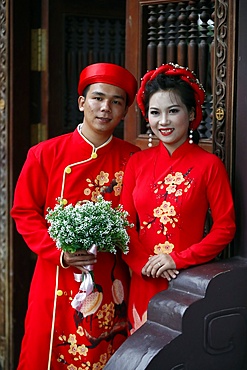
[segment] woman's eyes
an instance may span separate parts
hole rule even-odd
[[[177,108],[173,108],[169,110],[168,113],[169,114],[175,114],[179,112],[179,109]],[[154,115],[158,115],[161,113],[158,111],[154,110],[150,110],[150,114],[156,116]]]
[[[179,109],[175,108],[172,109],[171,110],[170,108],[169,113],[174,114],[179,112]]]
[[[158,115],[160,113],[158,111],[150,110],[150,114],[153,115]]]

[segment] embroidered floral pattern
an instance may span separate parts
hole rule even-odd
[[[100,292],[98,292],[96,291],[87,296],[83,302],[80,310],[84,317],[86,317],[93,314],[97,311],[101,304],[103,299],[103,294]]]
[[[154,187],[154,193],[156,194],[161,190],[165,189],[165,196],[169,195],[174,194],[175,197],[179,197],[183,195],[183,191],[184,193],[188,192],[188,191],[191,186],[192,180],[188,176],[191,170],[190,168],[184,175],[180,172],[171,173],[167,175],[164,179],[165,180],[159,181],[156,183]]]
[[[113,282],[112,287],[112,293],[113,299],[115,304],[121,304],[123,302],[124,298],[124,289],[122,283],[119,279],[115,279]]]
[[[106,363],[113,354],[113,348],[111,344],[107,347],[107,353],[100,353],[98,362],[92,363],[86,359],[90,348],[94,348],[102,341],[107,341],[107,338],[112,338],[117,334],[123,331],[127,327],[128,323],[124,321],[119,322],[115,322],[116,317],[122,313],[121,309],[117,315],[114,302],[111,302],[107,304],[103,304],[101,308],[96,312],[94,307],[95,316],[93,318],[93,312],[89,315],[91,316],[90,320],[97,319],[99,328],[102,328],[103,330],[99,337],[91,336],[87,330],[80,325],[78,325],[77,330],[75,334],[69,334],[68,337],[64,334],[59,336],[59,340],[61,344],[59,344],[60,349],[65,346],[68,347],[66,351],[71,356],[67,359],[64,354],[60,354],[57,359],[57,361],[67,365],[67,369],[79,370],[86,369],[90,370],[95,369],[103,369]],[[83,344],[79,343],[80,339],[79,338],[84,336],[89,341],[90,345]],[[95,292],[87,297],[93,296],[93,303],[96,297],[101,297],[102,293],[101,292]],[[74,364],[68,362],[70,357]],[[121,283],[120,280],[113,280]],[[86,317],[82,318],[82,323]],[[78,362],[78,366],[74,365]],[[77,333],[79,336],[77,339]],[[93,294],[98,293],[98,295]]]
[[[100,173],[96,176],[97,177],[93,180],[89,178],[86,179],[87,185],[87,186],[84,190],[84,195],[89,196],[91,195],[91,200],[94,201],[98,198],[96,197],[101,194],[114,192],[114,196],[119,196],[121,192],[124,172],[123,171],[119,171],[114,174],[114,178],[110,182],[109,177],[109,173],[103,172],[105,171],[100,171]]]
[[[133,310],[134,326],[130,331],[131,335],[144,324],[147,320],[147,311],[144,312],[141,318],[140,315],[139,315],[135,306],[134,304],[133,309]]]
[[[115,351],[111,343],[105,348],[105,352],[99,353],[95,362],[89,360],[91,357],[90,351],[95,349],[101,342],[107,342],[111,340],[120,333],[127,336],[128,328],[128,323],[125,317],[126,311],[126,304],[124,300],[124,288],[121,280],[114,278],[113,267],[112,274],[112,294],[113,300],[102,304],[103,298],[103,292],[102,288],[99,284],[95,284],[95,290],[89,295],[85,299],[80,310],[81,312],[75,311],[74,317],[75,327],[75,333],[65,334],[58,335],[59,342],[56,347],[58,348],[59,352],[57,356],[57,361],[66,365],[66,369],[75,370],[93,370],[103,369],[106,363]],[[93,321],[100,330],[96,336],[92,334],[87,323],[92,323]],[[69,304],[73,295],[73,290],[70,294],[66,294]]]
[[[113,326],[113,319],[115,315],[115,311],[113,302],[112,302],[108,305],[109,304],[104,304],[102,307],[102,309],[98,311],[97,316],[99,321],[99,325],[100,327],[104,327],[106,330]]]
[[[175,225],[178,220],[175,216],[176,216],[176,212],[174,206],[172,206],[170,202],[165,201],[163,202],[162,202],[161,206],[156,208],[153,210],[153,214],[154,218],[153,218],[148,222],[144,221],[142,226],[140,227],[142,228],[146,227],[150,229],[152,225],[158,218],[160,222],[160,228],[157,232],[158,234],[162,233],[167,236],[167,229],[166,225],[170,223],[173,228],[175,228]]]
[[[59,338],[64,345],[67,344],[69,345],[68,353],[72,355],[73,356],[75,361],[77,361],[82,360],[83,356],[87,356],[88,350],[88,349],[84,344],[80,345],[77,344],[76,334],[70,334],[67,340],[65,335],[59,337]],[[67,363],[65,360],[64,355],[60,355],[58,359],[57,360],[58,362]],[[75,366],[71,364],[68,368],[72,369],[74,368],[70,366]],[[73,367],[76,369],[77,370],[77,367]]]
[[[184,174],[180,172],[170,172],[164,179],[159,181],[153,185],[153,191],[156,196],[157,201],[161,201],[161,205],[153,209],[153,213],[147,221],[143,221],[140,227],[142,229],[149,229],[158,223],[157,234],[163,234],[167,239],[164,243],[160,243],[154,246],[154,254],[158,254],[163,253],[167,254],[171,253],[174,248],[174,244],[169,241],[172,235],[172,231],[178,224],[180,215],[179,214],[179,206],[181,203],[183,195],[188,192],[191,187],[193,180],[189,176],[191,168]]]
[[[80,357],[73,359],[78,362],[78,367],[72,364],[68,364],[65,360],[63,355],[60,356],[57,361],[68,365],[67,368],[69,370],[96,370],[103,369],[112,354],[112,346],[110,345],[109,344],[107,353],[104,353],[100,355],[100,357],[99,361],[93,364],[92,365],[90,361],[88,361],[81,363],[81,359]]]
[[[99,186],[103,186],[105,184],[109,182],[109,174],[104,172],[105,171],[101,171],[99,175],[96,176],[96,179],[99,185]]]
[[[172,251],[174,247],[174,244],[171,243],[167,241],[166,242],[162,244],[162,243],[157,244],[159,245],[155,245],[154,249],[154,253],[157,254],[170,254]]]

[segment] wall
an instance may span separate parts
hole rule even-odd
[[[238,54],[238,60],[235,62],[238,69],[237,77],[236,108],[236,145],[235,168],[235,175],[234,192],[236,208],[237,228],[237,233],[235,239],[235,253],[243,257],[247,257],[247,219],[246,215],[247,211],[247,173],[246,169],[247,165],[247,117],[247,77],[246,73],[247,67],[247,52],[246,43],[247,25],[246,21],[247,17],[247,2],[242,0],[237,2],[239,6],[239,19]]]

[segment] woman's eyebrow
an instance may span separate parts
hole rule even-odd
[[[174,104],[165,108],[168,109],[179,107],[178,108],[181,106],[178,104]],[[160,109],[158,107],[154,106],[150,106],[149,109]]]

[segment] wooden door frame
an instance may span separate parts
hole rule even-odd
[[[5,2],[1,2],[0,7],[0,73],[1,77],[0,92],[0,133],[1,137],[0,144],[1,169],[0,174],[0,244],[1,248],[0,257],[0,268],[1,268],[0,283],[0,369],[11,369],[13,357],[13,337],[12,333],[13,327],[13,267],[12,242],[10,230],[11,228],[11,222],[9,218],[9,212],[11,201],[11,194],[10,192],[12,180],[10,174],[10,166],[12,154],[11,151],[9,126],[8,123],[11,119],[9,94],[10,90],[8,76],[10,61],[10,45],[8,41],[10,37],[9,17],[10,5],[8,0]]]
[[[30,35],[31,24],[30,13],[30,4],[31,0],[27,0],[20,2],[17,0],[7,0],[7,6],[6,21],[9,26],[8,31],[8,73],[7,77],[8,97],[8,109],[9,117],[6,121],[7,129],[9,135],[7,145],[6,152],[8,156],[8,202],[6,205],[6,215],[8,219],[8,228],[9,242],[6,247],[8,251],[4,257],[8,267],[6,265],[6,279],[10,274],[7,306],[5,309],[5,315],[6,322],[10,322],[8,336],[9,342],[5,349],[5,364],[4,369],[15,369],[17,365],[22,337],[24,330],[24,318],[26,312],[30,278],[29,274],[30,268],[30,251],[26,246],[21,236],[17,233],[15,225],[9,214],[12,204],[15,185],[30,146]]]

